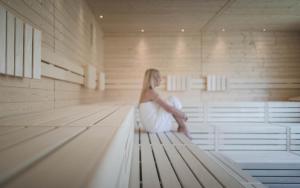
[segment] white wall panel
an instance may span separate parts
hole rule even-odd
[[[24,43],[24,76],[28,78],[32,78],[32,45],[33,45],[32,42],[33,41],[32,36],[33,32],[32,26],[28,25],[30,24],[25,24],[24,33],[24,38],[25,36]]]
[[[1,5],[0,8],[0,74],[4,74],[5,73],[6,65],[6,11]]]
[[[23,21],[19,20],[21,19],[16,18],[15,31],[15,76],[17,76],[22,77],[23,75],[23,40],[24,32],[23,34],[24,25]]]
[[[40,79],[41,77],[41,36],[41,31],[34,29],[33,32],[33,78]]]
[[[15,69],[15,47],[15,16],[9,12],[7,12],[7,30],[6,41],[7,39],[6,48],[6,57],[7,61],[6,68],[6,74],[10,75],[14,75]]]

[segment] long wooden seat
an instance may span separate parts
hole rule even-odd
[[[74,106],[73,108],[69,107],[69,108],[58,109],[54,111],[49,111],[37,113],[23,115],[4,118],[0,119],[0,125],[3,126],[64,126],[72,123],[76,121],[92,115],[98,112],[105,111],[112,111],[118,107],[115,105],[108,105],[110,106],[102,105],[81,105],[79,106]]]
[[[300,186],[300,182],[299,178],[300,174],[300,156],[292,153],[293,152],[281,151],[226,151],[222,152],[212,152],[219,160],[226,164],[230,163],[229,167],[235,165],[232,163],[238,164],[240,168],[241,168],[266,185],[271,188],[294,188]]]
[[[98,187],[123,187],[123,185],[128,185],[133,141],[134,114],[132,106],[110,105],[83,105],[81,110],[79,105],[74,109],[70,108],[60,109],[56,111],[49,111],[47,116],[44,112],[5,118],[4,126],[0,126],[3,134],[0,137],[0,187]],[[38,121],[33,121],[29,119],[39,116]],[[27,125],[22,127],[21,120],[29,120],[23,122]],[[71,112],[64,113],[66,109],[70,109]],[[34,126],[30,126],[29,122],[33,122]],[[6,125],[10,125],[9,129]]]
[[[222,187],[234,188],[239,187],[264,187],[263,185],[242,171],[239,172],[242,177],[249,177],[244,179],[236,179],[235,174],[237,173],[217,163],[215,159],[192,143],[184,136],[180,133],[173,132],[156,134],[152,133],[146,133],[140,130],[135,132],[135,137],[132,164],[132,168],[129,186],[133,188],[144,187],[142,188],[168,187],[172,188],[179,187],[209,187],[213,188]]]

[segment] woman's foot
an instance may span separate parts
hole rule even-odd
[[[186,127],[179,127],[178,130],[178,132],[181,132],[187,137],[191,140],[192,140],[192,138],[189,132]]]

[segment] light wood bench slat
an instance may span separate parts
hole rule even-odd
[[[204,164],[205,164],[208,169],[213,173],[215,177],[221,181],[225,187],[231,187],[240,188],[245,187],[240,184],[240,183],[227,173],[223,170],[220,170],[223,168],[220,166],[211,158],[203,151],[198,148],[197,146],[193,145],[189,145],[187,146],[194,155]]]
[[[101,109],[102,108],[98,109],[93,109],[85,111],[80,111],[74,114],[70,115],[57,119],[41,123],[39,126],[63,126],[71,123],[77,120],[79,120],[83,118],[87,117],[96,113],[100,111]]]
[[[160,145],[161,144],[159,139],[156,133],[149,133],[150,140],[152,145],[157,144],[155,145]]]
[[[129,184],[129,188],[140,188],[140,157],[139,159],[140,154],[139,137],[139,133],[135,132],[134,137],[134,141],[132,157],[132,162],[130,176]]]
[[[132,109],[132,106],[128,105],[123,105],[125,106],[119,106],[121,107],[117,108],[115,112],[108,116],[110,118],[105,118],[98,123],[97,123],[93,126],[103,126],[107,125],[112,126],[120,126],[127,116],[128,112]]]
[[[28,167],[35,162],[44,157],[72,138],[80,133],[85,129],[79,127],[77,128],[62,128],[56,129],[43,135],[30,140],[21,144],[15,146],[6,150],[2,151],[0,157],[0,183],[3,182],[17,173],[23,170]]]
[[[176,146],[181,155],[187,163],[191,169],[197,177],[203,186],[205,187],[222,188],[222,186],[210,173],[197,159],[190,153],[191,152],[187,150],[185,146]]]
[[[99,109],[99,105],[78,105],[80,106],[76,106],[65,108],[56,109],[52,111],[48,111],[37,113],[32,113],[9,118],[0,119],[0,125],[11,125],[20,126],[29,125],[34,126],[42,124],[51,121],[58,120],[58,119],[88,111],[95,109]]]
[[[168,138],[169,138],[172,143],[172,144],[179,145],[183,144],[183,142],[174,135],[173,132],[167,132],[166,134]]]
[[[36,137],[49,131],[55,128],[53,127],[27,127],[29,128],[20,129],[10,134],[6,135],[0,137],[0,151],[2,151],[2,150],[12,146],[13,145],[18,144],[34,137]]]
[[[216,152],[210,152],[211,156],[215,157],[218,160],[224,163],[224,166],[222,167],[229,169],[234,173],[235,173],[235,177],[239,179],[240,182],[244,181],[250,184],[254,184],[256,188],[257,187],[264,187],[260,182],[251,176],[247,174],[246,173],[246,172],[242,170],[239,166],[229,159],[221,154],[220,154]]]
[[[160,140],[163,145],[167,144],[171,144],[170,140],[168,138],[165,133],[159,133],[156,135],[158,135]]]
[[[149,138],[149,134],[144,132],[140,134],[140,137],[141,145],[149,145],[150,143]]]
[[[168,156],[179,179],[183,187],[189,187],[196,188],[202,187],[194,175],[190,170],[189,168],[182,159],[180,155],[177,151],[174,146],[170,144],[165,144],[164,147]]]
[[[69,123],[68,126],[83,126],[85,127],[94,126],[95,123],[99,122],[110,115],[116,111],[118,107],[116,106],[112,106],[114,107],[108,107],[104,109],[103,109],[98,112],[87,117],[82,118],[74,122]]]
[[[0,136],[5,135],[11,133],[15,131],[17,131],[21,129],[23,129],[26,127],[20,127],[6,126],[0,126]]]
[[[30,124],[32,120],[33,122],[39,120],[45,118],[51,114],[51,116],[60,116],[65,113],[68,112],[72,113],[74,110],[77,110],[81,108],[79,106],[75,106],[73,107],[68,107],[59,109],[43,111],[41,112],[37,112],[12,116],[5,118],[1,118],[0,121],[0,125],[19,125]],[[52,117],[51,117],[49,118],[54,118]]]
[[[176,135],[179,140],[184,144],[193,144],[190,142],[192,141],[187,138],[187,137],[180,133],[176,132],[172,133],[175,135]]]
[[[48,114],[47,117],[43,117],[40,119],[35,119],[35,122],[33,122],[27,125],[46,126],[62,126],[71,122],[78,119],[96,112],[103,108],[104,107],[100,107],[92,105],[93,106],[84,106],[81,108],[74,110],[70,110],[66,112],[61,112],[63,113],[54,115],[52,114]]]
[[[149,145],[144,144],[141,148],[141,158],[142,174],[143,188],[160,188],[160,183],[156,168],[155,162],[153,156],[151,146]]]
[[[98,127],[96,128],[91,128],[81,134],[75,139],[65,145],[57,151],[35,165],[9,183],[6,187],[21,187],[24,185],[28,185],[28,187],[36,188],[41,187],[70,187],[74,188],[79,187],[84,187],[88,180],[91,177],[98,160],[104,152],[112,134],[116,131],[116,128],[106,127]],[[71,129],[84,129],[79,127]]]
[[[153,150],[156,160],[157,165],[161,179],[162,186],[165,188],[181,188],[180,182],[178,181],[177,177],[165,152],[161,144],[155,144],[153,145],[152,146]]]

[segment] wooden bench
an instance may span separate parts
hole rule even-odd
[[[130,169],[132,149],[133,145],[134,119],[133,107],[110,104],[98,104],[94,105],[83,105],[60,109],[53,111],[48,111],[1,118],[0,123],[0,187],[110,187],[123,187],[123,185],[128,185]]]
[[[300,182],[299,178],[300,172],[299,164],[300,148],[300,102],[287,102],[279,101],[277,102],[221,102],[194,104],[186,104],[183,109],[189,116],[188,126],[190,127],[192,138],[192,142],[202,149],[209,151],[208,155],[214,158],[222,166],[229,169],[235,173],[231,174],[238,179],[246,179],[239,175],[240,169],[234,167],[238,165],[265,184],[271,187],[300,187]],[[244,164],[247,159],[253,159],[253,163]],[[272,161],[269,166],[265,164]]]
[[[294,154],[290,152],[282,151],[224,151],[222,152],[211,152],[220,159],[223,163],[227,161],[231,161],[231,164],[238,164],[240,168],[241,168],[248,173],[260,181],[264,184],[271,188],[293,188],[300,187],[300,178],[299,180],[300,172],[300,156]]]
[[[224,187],[232,188],[241,187],[264,187],[261,183],[240,170],[239,172],[233,170],[220,164],[216,159],[206,152],[200,149],[189,141],[185,136],[180,133],[173,132],[156,134],[152,133],[146,133],[138,129],[135,134],[131,173],[130,178],[129,187],[134,188],[140,188],[138,187],[148,188],[165,187],[163,188],[190,187],[209,187],[213,188]],[[237,174],[241,177],[245,178],[237,178]]]

